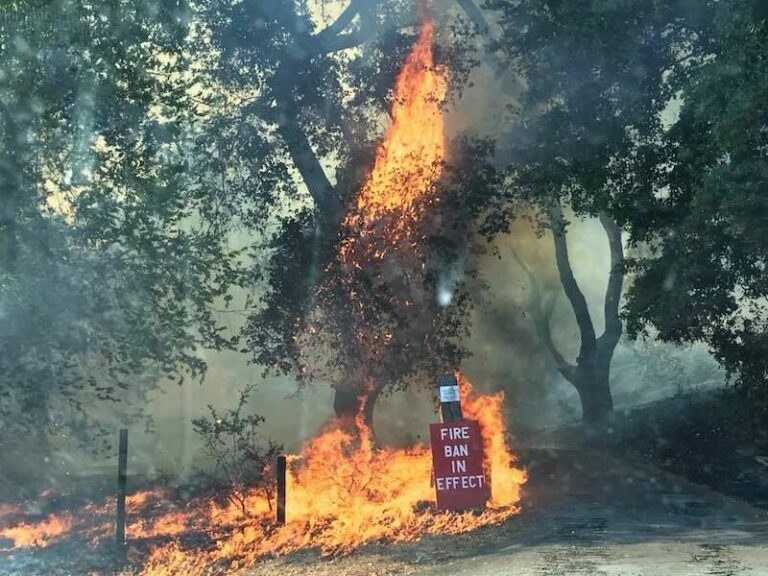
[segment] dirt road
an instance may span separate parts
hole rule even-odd
[[[678,477],[641,465],[593,452],[531,450],[526,455],[531,477],[525,497],[523,514],[517,519],[520,530],[506,545],[476,557],[453,560],[422,572],[426,575],[519,576],[747,576],[768,576],[768,514],[744,503],[692,484]]]

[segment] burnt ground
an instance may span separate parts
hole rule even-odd
[[[634,458],[624,459],[606,450],[529,447],[519,451],[530,477],[524,489],[521,514],[501,526],[484,528],[461,536],[428,538],[415,543],[393,545],[381,544],[368,546],[345,558],[321,559],[316,552],[308,551],[261,563],[257,567],[235,573],[241,576],[444,576],[448,575],[497,576],[764,576],[768,575],[768,512],[741,500],[725,495]],[[0,555],[0,574],[4,576],[83,575],[107,574],[98,558],[88,558],[88,548],[62,548],[18,554],[12,559]],[[51,552],[60,557],[52,563]]]

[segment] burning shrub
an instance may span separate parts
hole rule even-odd
[[[236,407],[221,414],[212,406],[208,406],[209,416],[197,418],[192,421],[194,431],[203,441],[207,453],[214,463],[214,472],[208,476],[217,488],[221,489],[226,495],[227,499],[240,508],[243,515],[248,515],[246,503],[250,491],[257,489],[263,493],[271,510],[274,490],[274,461],[283,447],[268,439],[264,441],[258,433],[258,427],[265,419],[259,415],[245,413],[248,400],[254,386],[247,386],[240,394]]]

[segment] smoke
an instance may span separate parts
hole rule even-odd
[[[551,236],[537,234],[536,225],[522,213],[508,235],[497,238],[477,264],[487,287],[477,294],[478,304],[471,318],[470,357],[461,368],[480,391],[505,391],[512,431],[579,419],[579,400],[574,388],[559,375],[535,331],[528,302],[531,286],[512,253],[533,269],[545,297],[556,297],[551,323],[552,338],[567,359],[575,361],[580,341],[575,319],[562,289],[555,264]],[[151,409],[157,423],[157,453],[144,452],[158,466],[170,466],[186,472],[193,466],[201,446],[191,431],[191,419],[204,413],[207,403],[222,409],[234,404],[239,391],[246,383],[256,381],[260,384],[252,399],[252,409],[266,417],[262,432],[285,444],[288,450],[297,451],[303,441],[315,435],[332,415],[332,389],[320,381],[299,392],[291,378],[259,378],[260,367],[250,366],[241,354],[207,352],[209,372],[204,386],[187,384],[179,388],[169,383],[155,399]],[[612,369],[612,388],[618,409],[677,393],[681,389],[719,380],[712,359],[701,349],[688,350],[656,344],[640,345],[622,341],[617,349]],[[514,138],[514,119],[508,111],[514,104],[514,90],[504,88],[520,84],[507,77],[496,79],[492,70],[485,65],[475,69],[470,79],[471,86],[450,111],[447,121],[452,134],[469,133],[496,138],[502,151],[507,138]],[[600,224],[594,219],[573,219],[568,230],[568,242],[575,275],[587,300],[596,330],[601,333],[603,325],[602,305],[610,267],[610,256],[606,236]],[[426,440],[427,424],[438,419],[431,389],[395,392],[378,400],[373,421],[379,443],[399,447]],[[435,297],[441,306],[450,305],[457,284],[465,279],[463,263],[455,262],[441,273]],[[237,329],[237,318],[230,318],[230,329]]]
[[[580,419],[580,403],[574,388],[559,374],[534,325],[529,298],[530,282],[514,255],[534,270],[543,298],[556,298],[550,325],[554,343],[568,361],[574,364],[581,344],[574,314],[563,292],[555,263],[551,235],[539,236],[532,221],[521,218],[513,224],[510,234],[497,239],[478,265],[487,284],[473,316],[469,346],[473,355],[462,368],[473,382],[486,391],[502,390],[506,392],[512,429],[544,426]],[[611,386],[616,408],[620,410],[673,395],[723,385],[724,375],[715,361],[703,346],[682,347],[650,340],[633,342],[624,337],[616,348],[611,371]],[[605,233],[597,220],[572,218],[566,235],[574,274],[585,296],[596,332],[601,335],[604,326],[603,305],[610,267],[610,254]]]
[[[534,326],[529,302],[530,284],[527,276],[515,259],[520,259],[533,270],[544,298],[556,299],[550,323],[553,341],[566,359],[574,364],[580,344],[579,332],[573,312],[563,292],[555,262],[551,234],[541,232],[529,213],[521,212],[507,235],[496,238],[477,264],[486,286],[476,297],[479,303],[472,316],[469,346],[473,356],[462,365],[463,372],[483,391],[505,390],[512,429],[543,426],[580,419],[580,405],[576,391],[557,371]],[[611,373],[611,385],[615,405],[618,410],[688,391],[724,385],[724,374],[704,346],[683,347],[649,340],[634,343],[623,337],[615,351]],[[509,71],[500,76],[485,63],[473,71],[469,79],[469,86],[450,113],[448,123],[454,133],[466,133],[493,138],[497,144],[497,163],[503,167],[507,149],[515,137],[515,111],[521,82]],[[603,306],[610,268],[610,254],[606,234],[597,219],[571,217],[567,235],[570,257],[576,279],[585,296],[597,334],[601,334],[604,326]],[[625,278],[625,288],[632,279]]]
[[[578,352],[579,336],[573,313],[562,291],[554,260],[551,236],[538,237],[534,223],[523,217],[513,223],[511,234],[498,238],[477,263],[487,287],[477,294],[479,300],[471,319],[471,334],[468,344],[472,356],[460,367],[480,391],[505,391],[512,431],[576,420],[581,416],[576,390],[558,374],[534,327],[528,303],[530,288],[527,278],[513,256],[513,252],[534,270],[545,296],[557,296],[550,325],[555,343],[572,363]],[[162,470],[185,476],[200,464],[201,444],[192,432],[191,419],[206,414],[208,403],[221,410],[233,406],[241,389],[250,382],[258,383],[249,407],[267,419],[262,426],[264,435],[285,444],[287,451],[296,452],[305,440],[314,436],[332,416],[333,392],[328,385],[319,381],[300,391],[290,377],[261,378],[261,367],[250,365],[244,355],[233,352],[206,352],[204,356],[210,368],[204,384],[167,382],[152,399],[149,410],[156,423],[156,432],[148,435],[140,426],[131,431],[133,469],[151,474]],[[684,349],[664,344],[620,342],[612,365],[612,388],[618,410],[702,386],[718,385],[722,377],[710,356],[700,348]],[[439,419],[431,389],[414,389],[383,396],[377,403],[374,419],[377,440],[385,445],[400,447],[427,440],[428,424]],[[574,272],[588,302],[597,333],[603,328],[602,306],[610,265],[606,236],[598,221],[574,219],[569,226],[568,241]],[[459,264],[446,268],[440,286],[450,293],[464,275]],[[230,330],[238,329],[241,316],[229,315],[223,318]]]
[[[487,287],[477,294],[478,303],[471,317],[470,357],[461,368],[480,391],[505,390],[512,429],[541,426],[580,418],[580,409],[575,389],[558,374],[534,327],[528,305],[530,286],[513,253],[533,269],[546,297],[556,297],[551,323],[553,339],[567,360],[574,361],[578,352],[579,336],[572,310],[563,294],[554,261],[551,237],[537,235],[536,226],[522,217],[513,224],[510,234],[497,238],[477,264]],[[249,407],[267,419],[261,427],[264,435],[284,444],[288,451],[296,452],[305,440],[315,435],[332,415],[333,392],[327,384],[319,381],[300,391],[291,377],[261,377],[261,367],[249,364],[247,354],[207,351],[203,355],[209,367],[205,383],[165,381],[151,397],[147,409],[156,429],[148,432],[141,423],[130,425],[130,473],[154,475],[165,472],[184,480],[200,464],[201,444],[192,431],[191,419],[206,415],[208,404],[222,411],[234,405],[241,390],[250,383],[258,383]],[[620,409],[699,387],[721,385],[722,374],[706,350],[699,347],[685,349],[667,345],[621,341],[614,357],[611,382],[616,406]],[[499,79],[486,63],[471,72],[469,85],[446,119],[452,135],[469,132],[498,139],[500,151],[514,135],[514,119],[510,111],[520,84],[509,71]],[[593,219],[573,219],[567,234],[574,273],[586,297],[596,330],[601,333],[603,323],[602,308],[610,264],[607,240],[600,224]],[[379,400],[373,420],[379,442],[401,447],[426,439],[429,423],[437,420],[436,408],[430,389],[396,392]],[[63,450],[55,457],[60,468],[79,474],[113,473],[114,458],[98,460],[74,456],[72,451]],[[440,306],[450,306],[457,284],[465,280],[464,266],[456,262],[441,274],[435,296]],[[222,314],[221,319],[234,334],[244,321],[242,315]],[[84,90],[81,114],[87,120],[91,110]]]

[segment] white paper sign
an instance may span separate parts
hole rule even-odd
[[[457,402],[460,400],[459,395],[459,386],[455,385],[450,386],[439,386],[439,394],[441,402]]]

